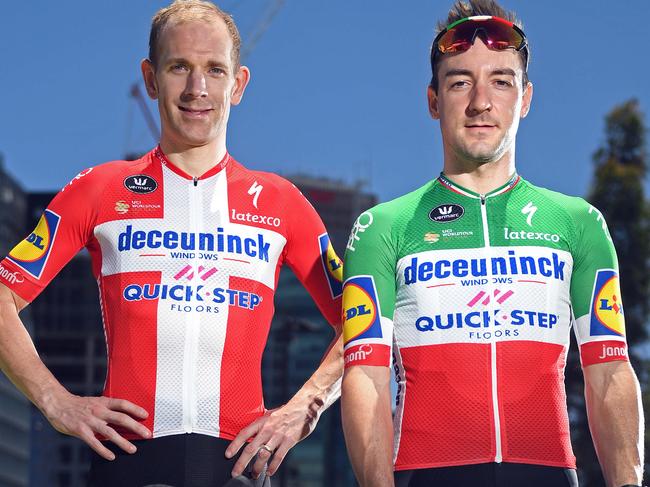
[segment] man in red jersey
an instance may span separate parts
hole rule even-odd
[[[346,250],[343,307],[344,311],[345,371],[342,388],[342,416],[347,447],[361,487],[479,486],[484,487],[576,487],[576,462],[571,445],[563,372],[572,331],[578,344],[585,381],[585,399],[595,447],[608,487],[634,486],[641,483],[643,459],[643,418],[638,381],[628,359],[616,253],[602,215],[586,201],[534,186],[515,172],[515,141],[519,123],[530,111],[533,87],[527,76],[529,46],[520,24],[493,0],[457,0],[431,46],[432,79],[428,90],[429,112],[440,124],[444,152],[442,174],[413,192],[377,206],[359,215]],[[398,386],[394,415],[391,415],[389,366],[393,366]],[[575,41],[562,55],[579,55]]]
[[[251,74],[239,61],[240,37],[232,18],[211,3],[198,0],[177,1],[156,13],[152,23],[149,57],[141,65],[148,94],[158,101],[162,129],[160,145],[137,161],[114,161],[84,170],[51,201],[35,230],[0,263],[0,364],[4,372],[60,432],[81,438],[96,452],[91,466],[91,485],[140,486],[149,484],[218,486],[248,470],[259,486],[274,474],[289,449],[311,432],[323,410],[336,399],[342,368],[340,334],[341,263],[315,210],[292,184],[274,174],[247,170],[226,151],[226,133],[230,107],[240,103]],[[36,297],[66,263],[84,246],[91,255],[93,272],[98,281],[109,360],[105,390],[102,397],[80,397],[70,394],[42,363],[17,313]],[[272,412],[264,409],[260,372],[261,358],[273,313],[273,298],[281,265],[286,262],[305,286],[337,333],[319,368],[288,403]]]

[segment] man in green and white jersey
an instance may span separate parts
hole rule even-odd
[[[346,370],[343,383],[342,408],[347,447],[361,486],[577,486],[575,458],[571,448],[563,374],[572,326],[579,344],[591,432],[608,487],[641,484],[643,459],[641,436],[643,418],[638,383],[628,359],[616,253],[602,213],[583,200],[534,186],[519,176],[515,168],[515,139],[520,119],[528,115],[534,90],[527,77],[528,47],[526,37],[513,16],[491,0],[471,0],[468,4],[457,0],[431,49],[432,80],[427,92],[431,117],[440,121],[444,151],[443,174],[418,190],[362,213],[354,225],[346,251],[343,308]],[[398,384],[394,426],[391,422],[389,374],[391,358]]]

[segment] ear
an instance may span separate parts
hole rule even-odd
[[[436,120],[440,119],[440,116],[438,108],[438,97],[436,92],[430,84],[427,91],[428,101],[428,106],[431,117]]]
[[[155,100],[158,96],[158,92],[156,79],[155,74],[155,68],[152,63],[149,59],[143,59],[141,63],[141,70],[142,74],[147,93],[149,97]]]
[[[231,105],[237,105],[241,102],[245,89],[247,85],[250,80],[250,70],[245,66],[240,66],[235,76],[235,82],[232,89],[231,94]]]
[[[523,94],[522,105],[520,116],[521,118],[525,118],[529,113],[532,101],[533,91],[533,84],[530,82],[528,82]]]

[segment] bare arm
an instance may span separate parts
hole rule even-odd
[[[591,365],[584,368],[586,405],[591,433],[607,486],[616,487],[627,484],[641,484],[643,472],[643,411],[638,380],[629,362],[616,361]]]
[[[342,393],[342,417],[346,444],[355,474],[361,487],[394,487],[392,454],[393,446],[393,433],[390,403],[390,371],[388,367],[363,366],[356,366],[346,369],[343,380]]]
[[[254,475],[261,473],[266,462],[270,459],[272,454],[265,449],[260,449],[263,444],[273,451],[273,457],[268,467],[268,474],[273,476],[289,450],[313,431],[322,412],[339,398],[340,392],[340,382],[343,370],[343,349],[341,332],[339,328],[321,364],[299,391],[283,406],[268,413],[241,430],[226,450],[226,455],[229,459],[236,454],[249,438],[254,437],[243,450],[232,471],[233,476],[240,475],[254,456],[259,455],[253,467]]]
[[[103,435],[129,453],[135,452],[135,446],[117,433],[108,423],[125,427],[144,437],[150,436],[149,430],[135,421],[131,416],[146,418],[147,412],[127,401],[100,397],[79,397],[68,392],[51,373],[41,360],[27,331],[18,314],[28,304],[5,286],[0,283],[0,368],[16,386],[45,416],[55,429],[66,434],[79,437],[104,458],[114,459],[113,453],[100,443],[95,434]]]

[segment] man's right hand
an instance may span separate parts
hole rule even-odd
[[[97,436],[104,438],[112,442],[126,452],[132,454],[136,452],[136,446],[118,433],[112,426],[118,426],[131,431],[145,439],[151,437],[151,431],[135,419],[145,419],[148,415],[146,410],[126,400],[104,397],[82,397],[71,394],[66,391],[50,401],[44,409],[45,416],[55,429],[62,433],[80,438],[102,457],[108,460],[114,460],[116,455],[103,445]]]

